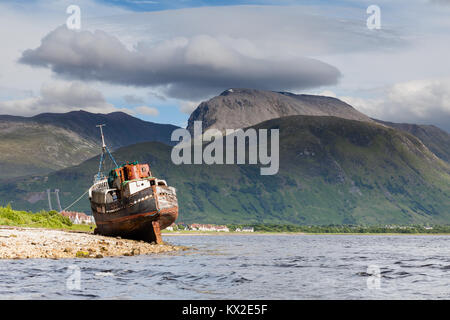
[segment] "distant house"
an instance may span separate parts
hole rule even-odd
[[[171,225],[165,228],[166,230],[173,231],[176,226],[175,222],[174,224],[173,222]]]
[[[223,225],[224,226],[215,226],[215,231],[222,232],[229,232],[229,228],[228,227]]]
[[[217,226],[218,225],[204,224],[192,224],[189,226],[189,230],[198,231],[208,231],[225,232],[229,232],[229,228],[223,225]]]
[[[188,224],[188,229],[192,231],[194,231],[198,230],[198,229],[200,225],[198,224],[190,224],[189,226]]]
[[[73,224],[88,224],[95,223],[93,216],[89,216],[84,213],[80,212],[72,212],[62,211],[61,214],[62,215],[69,218]]]
[[[189,227],[190,230],[197,231],[213,231],[212,229],[212,225],[208,224],[191,224]]]
[[[243,227],[242,230],[242,232],[254,232],[254,228],[252,227]]]

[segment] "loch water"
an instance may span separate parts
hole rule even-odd
[[[450,299],[450,236],[409,235],[277,235],[243,234],[239,235],[188,235],[164,236],[164,240],[172,244],[188,246],[189,250],[172,253],[97,259],[58,259],[0,260],[0,299],[225,299]]]

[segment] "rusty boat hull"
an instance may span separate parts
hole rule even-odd
[[[158,229],[162,230],[166,228],[176,221],[178,214],[178,207],[175,207],[163,213],[159,213],[150,211],[146,212],[139,211],[138,213],[130,213],[122,210],[113,216],[105,219],[105,215],[95,212],[93,213],[97,226],[94,234],[101,234],[99,235],[127,238],[127,239],[142,240],[148,242],[161,242],[158,238]]]
[[[118,190],[105,188],[97,190],[93,190],[91,196],[91,208],[96,224],[95,233],[100,235],[118,237],[143,241],[161,243],[162,241],[160,231],[166,228],[176,221],[178,217],[178,204],[175,189],[167,185],[163,179],[159,181],[155,178],[148,179],[136,180],[136,184],[143,184],[148,181],[149,186],[126,197],[114,197]]]
[[[146,199],[134,204],[123,206],[117,206],[112,213],[111,208],[107,208],[105,213],[98,211],[99,205],[92,202],[92,211],[97,225],[95,233],[101,235],[126,238],[128,239],[141,240],[149,242],[158,242],[157,235],[155,232],[158,227],[156,223],[159,225],[159,230],[163,230],[175,222],[178,216],[178,206],[167,207],[161,210],[157,209],[154,199]]]

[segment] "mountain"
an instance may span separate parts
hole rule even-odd
[[[405,131],[415,136],[421,140],[432,152],[445,161],[450,162],[450,134],[445,131],[440,129],[435,126],[431,125],[423,125],[400,123],[395,123],[378,120],[374,119],[375,121],[394,128]]]
[[[102,124],[106,124],[104,131],[109,146],[113,149],[124,146],[141,142],[152,141],[156,141],[171,145],[173,144],[170,140],[171,132],[179,127],[172,125],[155,123],[141,120],[123,112],[115,112],[107,114],[95,114],[80,110],[72,112],[57,114],[59,113],[44,113],[28,119],[41,124],[49,124],[64,128],[78,133],[82,137],[98,142],[100,141],[99,129],[95,125]]]
[[[210,128],[215,128],[220,130],[227,129],[234,129],[252,126],[267,120],[294,115],[334,116],[346,119],[372,122],[373,120],[358,111],[348,104],[338,99],[330,97],[300,94],[298,95],[286,92],[276,92],[250,89],[234,88],[225,91],[221,94],[205,102],[203,102],[194,110],[189,119],[187,128],[192,134],[194,121],[203,121],[203,130]]]
[[[179,222],[230,223],[284,223],[307,224],[383,224],[446,223],[450,222],[450,165],[437,157],[424,146],[422,142],[409,133],[372,122],[365,122],[325,116],[291,116],[262,122],[253,128],[280,129],[280,169],[278,174],[271,176],[260,176],[259,165],[174,165],[170,159],[171,147],[157,142],[142,143],[121,148],[113,153],[119,161],[131,160],[150,163],[154,175],[165,179],[178,190],[180,213]],[[61,190],[63,208],[71,203],[89,188],[98,166],[98,156],[79,165],[53,172],[48,175],[5,181],[0,187],[0,204],[11,202],[13,208],[35,210],[48,208],[45,191],[48,188]],[[88,198],[84,197],[73,209],[90,212]]]
[[[234,88],[225,91],[220,95],[200,104],[193,112],[189,118],[187,128],[192,134],[194,121],[203,121],[203,130],[210,128],[216,128],[220,130],[227,129],[245,128],[267,120],[293,115],[335,116],[346,119],[368,122],[377,122],[390,127],[405,131],[419,138],[432,152],[445,161],[450,162],[450,134],[434,126],[430,125],[405,124],[388,122],[370,118],[339,99],[330,97],[311,95],[298,95],[286,92],[276,92],[250,89]]]
[[[125,113],[119,112],[104,114],[95,114],[83,111],[76,111],[65,113],[46,113],[31,117],[24,117],[1,115],[0,120],[0,178],[7,178],[33,174],[44,174],[56,170],[78,164],[92,157],[100,152],[101,143],[99,129],[95,126],[99,124],[106,124],[104,130],[106,139],[111,149],[146,141],[158,141],[171,145],[170,136],[172,131],[178,127],[172,125],[152,123],[135,118]]]

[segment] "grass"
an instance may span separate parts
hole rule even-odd
[[[96,226],[93,224],[71,224],[73,225],[69,228],[63,228],[66,229],[74,231],[93,232]]]
[[[5,207],[0,207],[0,225],[11,226],[30,227],[41,228],[60,229],[82,231],[91,231],[95,227],[92,225],[80,225],[72,223],[69,218],[63,216],[56,211],[42,211],[35,213],[24,211],[13,210],[9,204]]]

